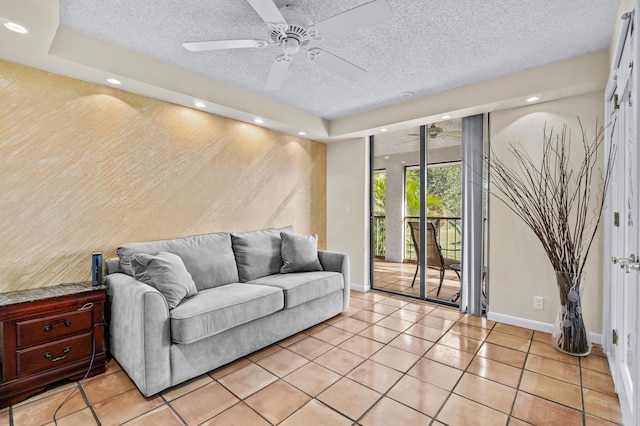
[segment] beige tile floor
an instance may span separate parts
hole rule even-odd
[[[402,263],[388,262],[377,259],[374,263],[374,287],[378,289],[393,291],[408,295],[420,296],[419,275],[413,286],[411,285],[416,270],[417,264],[413,263]],[[442,286],[438,295],[438,288],[440,281],[440,273],[438,269],[427,268],[426,272],[427,276],[427,295],[429,298],[447,301],[455,300],[460,290],[460,280],[457,274],[451,270],[445,270],[445,274]]]
[[[24,402],[0,411],[0,425],[31,425],[52,424],[54,412],[64,398],[75,392],[57,415],[58,425],[270,425],[526,425],[612,425],[621,423],[621,414],[606,360],[597,345],[589,357],[577,358],[562,354],[550,346],[550,335],[460,314],[453,309],[376,292],[352,292],[351,309],[347,312],[242,359],[149,398],[144,398],[114,360],[110,361],[106,373],[89,379],[78,389],[76,382],[59,385]]]

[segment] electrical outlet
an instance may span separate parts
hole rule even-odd
[[[543,310],[544,308],[544,298],[540,296],[534,296],[533,301],[533,308],[537,310]]]

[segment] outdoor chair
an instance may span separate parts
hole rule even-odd
[[[436,238],[435,228],[432,222],[427,222],[427,233],[426,237],[427,249],[427,267],[440,270],[440,279],[437,294],[438,297],[443,283],[446,268],[452,270],[460,277],[459,271],[450,267],[453,265],[459,265],[460,261],[443,257],[440,246]],[[418,259],[420,258],[420,222],[409,222],[412,240]],[[412,283],[413,288],[420,265],[419,259],[418,262]]]

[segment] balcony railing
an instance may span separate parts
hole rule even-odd
[[[386,221],[385,216],[374,216],[373,225],[374,232],[373,233],[374,239],[373,243],[374,251],[374,256],[379,257],[386,257]]]
[[[444,257],[454,259],[461,259],[461,218],[457,217],[427,217],[428,221],[433,223],[436,231],[436,238],[441,248],[442,253]],[[374,234],[374,255],[378,257],[384,257],[386,253],[386,217],[382,215],[376,215],[373,220]],[[404,221],[405,229],[404,260],[417,260],[414,246],[412,242],[410,229],[408,223],[415,221],[419,221],[419,217],[413,216],[405,216]]]

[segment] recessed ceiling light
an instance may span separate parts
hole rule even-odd
[[[297,133],[299,134],[298,135],[302,136],[306,135],[306,132],[302,131],[301,131]]]
[[[401,97],[405,98],[409,98],[414,96],[414,92],[410,91],[406,91],[402,93],[401,92]]]
[[[391,158],[388,156],[383,157],[386,159],[387,159]]]
[[[449,115],[444,115],[440,118],[442,119],[446,119],[444,120],[449,119],[452,117]]]
[[[264,123],[264,120],[259,118],[257,118],[253,121],[257,124],[261,124]]]
[[[28,31],[25,27],[14,22],[9,21],[4,23],[5,28],[17,33],[24,34],[28,32]]]
[[[401,161],[401,164],[405,164],[407,162],[405,161]]]
[[[535,102],[539,100],[540,98],[536,96],[531,96],[533,97],[530,97],[525,101],[530,102]]]
[[[121,81],[117,79],[113,78],[109,78],[108,77],[107,82],[114,85],[120,85],[121,83]]]
[[[386,132],[388,130],[386,128],[382,128],[378,131],[382,132]]]
[[[204,102],[200,101],[196,101],[194,104],[195,106],[199,108],[203,108],[207,106],[206,105]]]

